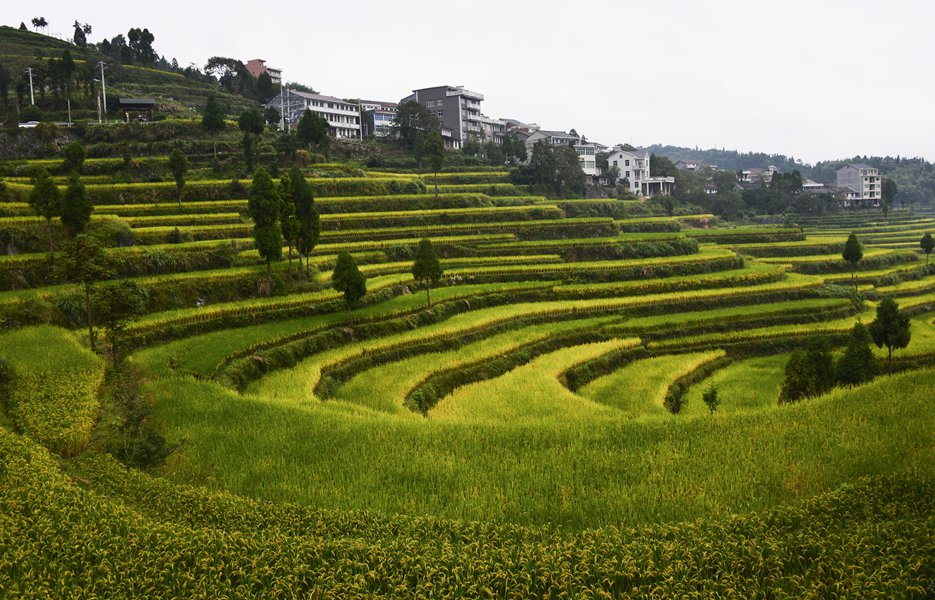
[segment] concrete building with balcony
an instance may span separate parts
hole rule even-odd
[[[603,171],[597,164],[597,155],[607,150],[607,146],[597,143],[584,141],[580,141],[574,144],[575,151],[578,155],[581,168],[588,177],[588,182],[593,183],[603,175]]]
[[[864,163],[850,163],[845,165],[837,171],[836,180],[836,187],[850,189],[853,193],[847,195],[847,200],[851,206],[876,207],[880,205],[882,189],[882,180],[878,169]]]
[[[306,109],[326,119],[335,138],[361,138],[360,109],[358,105],[338,98],[323,95],[291,90],[287,88],[282,95],[276,95],[266,106],[279,110],[282,105],[287,127],[294,128],[302,117]]]
[[[267,66],[265,59],[251,59],[244,64],[246,68],[254,78],[258,78],[264,72],[269,74],[272,80],[273,84],[278,85],[282,83],[282,70],[280,69]]]
[[[602,175],[602,171],[597,165],[597,154],[606,150],[607,146],[589,141],[578,135],[561,131],[545,130],[540,129],[532,132],[526,139],[527,155],[531,157],[533,148],[537,142],[542,141],[552,146],[569,146],[573,148],[578,156],[581,167],[587,177],[589,183],[594,183],[595,179]]]
[[[627,151],[615,148],[608,158],[608,166],[618,168],[620,173],[617,183],[625,181],[629,184],[630,193],[641,196],[671,195],[674,189],[675,177],[653,177],[650,170],[650,153],[645,151]]]
[[[384,138],[391,134],[393,122],[398,111],[398,103],[366,100],[360,100],[359,103],[361,114],[361,133],[364,138]]]
[[[483,132],[482,138],[486,141],[492,141],[498,145],[502,145],[507,132],[507,126],[506,122],[499,119],[495,119],[482,114],[481,117],[481,125]]]
[[[438,119],[441,124],[444,137],[444,130],[450,130],[450,136],[446,140],[446,145],[455,148],[461,148],[464,142],[471,137],[481,138],[483,131],[482,123],[481,102],[485,99],[482,94],[468,90],[461,86],[445,85],[414,90],[413,94],[401,100],[400,104],[409,101],[417,101],[430,110]]]

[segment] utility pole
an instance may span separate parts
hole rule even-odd
[[[105,115],[106,113],[106,89],[104,77],[104,69],[105,65],[104,61],[100,61],[99,64],[101,71],[102,97],[103,95],[103,109]]]
[[[280,72],[280,113],[281,117],[280,124],[280,128],[279,128],[281,132],[285,130],[285,125],[284,102],[284,92],[285,94],[283,83],[282,72]]]
[[[101,101],[101,97],[100,94],[96,94],[97,104],[97,110],[98,114],[99,124],[102,123]]]
[[[33,78],[33,67],[27,67],[26,70],[29,76],[30,90],[30,97],[31,105],[35,105],[34,99]]]

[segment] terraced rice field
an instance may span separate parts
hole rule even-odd
[[[29,537],[50,518],[63,547],[84,536],[60,523],[78,522],[93,542],[133,567],[131,578],[141,593],[170,574],[144,568],[169,547],[184,557],[194,578],[206,577],[235,595],[302,590],[308,594],[490,596],[677,594],[690,590],[755,596],[767,588],[798,595],[831,593],[811,567],[833,564],[836,593],[924,596],[932,587],[931,507],[935,365],[935,270],[910,240],[935,229],[935,217],[895,213],[885,223],[867,215],[787,227],[718,225],[711,215],[655,216],[644,203],[597,200],[550,201],[509,183],[503,171],[442,174],[441,196],[411,191],[419,176],[387,172],[312,180],[324,231],[304,277],[282,260],[268,273],[253,245],[243,190],[226,182],[199,182],[181,207],[171,201],[174,188],[164,184],[109,185],[100,178],[87,180],[98,223],[122,222],[136,245],[106,249],[118,275],[147,290],[145,309],[122,331],[135,397],[146,404],[145,424],[164,438],[168,455],[144,473],[115,463],[113,430],[128,432],[115,405],[113,377],[102,389],[107,348],[89,352],[78,287],[45,266],[44,221],[28,215],[25,181],[10,180],[1,225],[6,255],[0,257],[0,348],[14,393],[0,414],[0,548],[22,547],[22,558],[44,566],[33,574],[0,557],[0,590],[26,580],[39,589],[62,577],[106,595],[114,590],[105,578],[90,584],[72,551],[58,553]],[[789,407],[777,403],[789,353],[819,335],[840,350],[854,322],[868,323],[883,296],[894,297],[912,316],[912,342],[896,356],[905,371]],[[336,255],[352,251],[367,281],[367,296],[346,311],[330,280]],[[445,272],[427,308],[422,286],[411,278],[413,249],[423,237],[432,240]],[[841,248],[851,230],[866,244],[855,297]],[[240,563],[257,547],[275,553],[265,576]],[[40,378],[79,383],[50,390],[48,401],[26,393]],[[807,566],[792,548],[803,534],[818,547]],[[700,396],[711,385],[719,391],[721,407],[710,415]],[[643,552],[642,539],[650,540],[652,563],[618,568]],[[715,581],[712,556],[722,556],[730,581]],[[132,537],[145,549],[131,559],[118,548]],[[223,553],[234,572],[206,576]],[[615,217],[574,217],[582,205]],[[732,564],[749,560],[758,574],[737,574]],[[199,595],[195,584],[175,583],[179,595]],[[740,538],[763,546],[743,550]],[[32,502],[49,517],[24,509]]]

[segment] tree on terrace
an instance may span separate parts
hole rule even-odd
[[[238,127],[244,133],[242,143],[246,168],[247,172],[253,172],[259,148],[259,137],[263,133],[265,126],[263,116],[257,108],[251,108],[242,112],[238,120]]]
[[[290,176],[292,184],[292,196],[291,200],[294,205],[295,217],[298,223],[298,228],[296,244],[298,249],[300,263],[303,256],[305,257],[305,271],[306,277],[310,277],[309,268],[309,258],[310,254],[318,242],[320,235],[320,217],[315,205],[311,187],[298,167],[294,167],[290,172]]]
[[[292,252],[300,231],[300,224],[297,218],[293,199],[295,194],[291,171],[281,174],[279,193],[282,200],[281,205],[280,219],[282,234],[288,248],[288,273],[290,278],[292,278]],[[300,258],[299,269],[301,272],[301,260]]]
[[[911,329],[910,320],[908,316],[900,312],[897,302],[888,296],[881,300],[876,309],[876,317],[869,327],[869,332],[873,341],[879,348],[886,347],[888,351],[887,366],[891,366],[892,353],[894,349],[906,348],[911,338]]]
[[[105,252],[99,241],[92,237],[85,235],[79,235],[65,244],[61,260],[58,269],[65,279],[82,284],[84,291],[84,304],[86,325],[88,329],[90,346],[92,350],[96,350],[96,340],[92,304],[92,283],[110,277],[112,273],[108,267]]]
[[[45,218],[47,226],[49,261],[50,266],[54,265],[53,240],[51,222],[54,217],[61,216],[61,193],[45,169],[41,169],[35,176],[32,190],[29,196],[28,201],[34,212],[39,216]]]
[[[430,239],[422,239],[419,243],[416,251],[412,268],[413,278],[424,283],[427,297],[427,305],[431,308],[430,289],[430,285],[437,284],[443,274],[443,270]]]
[[[80,173],[86,158],[86,152],[83,146],[79,143],[75,142],[71,142],[64,147],[62,152],[64,159],[59,172],[70,174],[74,172]]]
[[[60,218],[70,236],[74,237],[84,232],[91,219],[93,207],[86,190],[77,172],[73,172],[69,178],[69,182],[62,200],[60,212]]]
[[[267,273],[271,275],[271,261],[281,259],[283,240],[279,219],[282,211],[281,206],[282,200],[269,174],[264,168],[260,167],[254,175],[248,197],[248,212],[254,223],[254,238],[259,255],[266,261]]]
[[[92,296],[94,311],[101,324],[106,328],[107,338],[110,344],[113,364],[115,370],[119,370],[121,362],[120,347],[125,330],[131,319],[142,312],[148,298],[146,291],[135,283],[128,280],[124,280],[96,287]]]
[[[885,218],[887,217],[888,213],[892,206],[893,200],[898,192],[898,187],[895,181],[889,178],[883,178],[881,189],[881,207]]]
[[[210,94],[208,98],[205,106],[201,123],[204,130],[212,137],[214,158],[217,158],[217,135],[225,129],[226,125],[224,118],[224,110],[214,94]]]
[[[326,119],[310,110],[306,109],[297,126],[296,133],[300,141],[310,150],[314,147],[318,148],[322,153],[326,153],[329,143],[329,139],[330,125]]]
[[[926,256],[926,266],[929,262],[929,257],[935,247],[935,241],[931,233],[927,233],[920,239],[920,246]]]
[[[846,242],[842,254],[843,260],[850,265],[852,273],[852,281],[855,293],[857,292],[856,275],[856,269],[859,262],[863,257],[863,251],[862,246],[854,233],[851,233]]]
[[[169,157],[168,164],[170,170],[173,175],[177,187],[178,203],[180,208],[182,204],[182,193],[185,183],[185,176],[188,169],[188,162],[187,158],[180,148],[174,148]]]
[[[44,28],[48,26],[48,22],[45,18],[40,16],[41,17],[35,17],[30,20],[37,33],[40,28]]]
[[[444,142],[440,134],[437,130],[433,130],[428,136],[425,145],[425,150],[430,166],[434,173],[435,198],[438,199],[438,173],[444,164],[446,155]]]
[[[836,379],[838,383],[846,385],[856,385],[873,379],[879,369],[877,360],[870,347],[871,337],[866,327],[861,323],[856,323],[852,329],[847,346],[844,353],[838,361],[836,367]]]
[[[806,352],[799,351],[794,352],[787,363],[785,370],[785,377],[779,399],[780,403],[796,402],[807,397],[820,395],[834,387],[835,375],[833,358],[824,340],[819,338],[810,341]]]
[[[350,310],[366,293],[366,279],[360,271],[353,257],[347,251],[339,253],[332,276],[332,285],[335,290],[343,293],[347,312],[348,320],[350,320]]]

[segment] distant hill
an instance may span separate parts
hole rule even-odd
[[[218,85],[195,80],[178,73],[139,66],[121,64],[89,47],[83,48],[49,36],[0,25],[0,64],[11,80],[8,86],[8,100],[2,108],[2,112],[15,112],[14,104],[18,87],[28,103],[29,92],[26,68],[31,66],[35,70],[36,104],[52,118],[63,118],[66,110],[64,99],[41,87],[42,81],[50,85],[52,76],[48,67],[54,61],[60,61],[65,49],[69,49],[75,64],[71,94],[73,119],[97,119],[97,84],[90,81],[101,76],[97,63],[102,60],[106,63],[105,80],[109,108],[113,108],[119,97],[145,97],[157,100],[157,114],[175,117],[189,117],[201,111],[209,94],[216,94],[231,115],[235,115],[255,103],[227,92]]]
[[[863,162],[878,168],[883,176],[893,179],[899,188],[897,201],[907,203],[935,204],[935,165],[920,158],[884,157],[857,156],[849,158],[819,162],[814,165],[803,163],[785,155],[749,152],[745,153],[729,150],[712,149],[704,150],[656,144],[644,148],[658,156],[663,156],[673,161],[697,161],[714,165],[723,170],[739,170],[753,168],[766,168],[771,165],[783,172],[799,171],[804,177],[828,184],[835,184],[837,169],[849,162]]]

